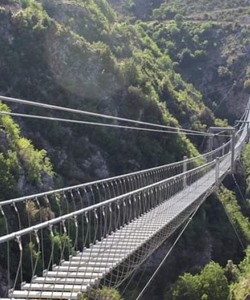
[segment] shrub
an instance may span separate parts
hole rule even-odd
[[[117,290],[110,288],[108,288],[104,287],[104,288],[96,290],[94,290],[88,293],[88,295],[86,295],[80,296],[79,300],[122,300],[121,296]]]

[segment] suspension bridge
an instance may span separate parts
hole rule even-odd
[[[249,137],[248,125],[250,121],[249,111],[250,107],[249,101],[239,130],[231,129],[233,137],[221,146],[205,154],[163,166],[70,187],[0,202],[0,257],[5,257],[3,268],[7,270],[6,275],[8,283],[8,299],[78,299],[80,295],[101,286],[117,287],[125,280],[168,238],[195,212],[211,193],[215,191],[228,173],[233,171],[233,167]]]

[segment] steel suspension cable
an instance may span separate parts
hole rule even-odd
[[[164,257],[160,264],[155,271],[146,284],[140,293],[137,297],[136,300],[142,299],[141,298],[142,296],[153,280],[170,254],[179,240],[190,223],[197,212],[201,205],[201,203],[191,215],[187,221],[183,228],[177,237],[173,244]]]
[[[24,100],[21,99],[8,97],[4,96],[0,96],[0,100],[1,99],[7,102],[12,102],[21,104],[26,105],[34,106],[43,108],[67,112],[96,117],[107,119],[131,123],[143,125],[155,127],[166,129],[178,130],[180,131],[194,133],[201,133],[198,131],[192,130],[179,128],[171,126],[141,121],[132,119],[117,117],[109,115],[91,112],[77,109],[68,108],[60,106],[52,105],[43,103]]]
[[[1,116],[2,115],[7,115],[17,117],[36,119],[51,121],[63,122],[68,123],[82,124],[96,126],[107,127],[125,129],[141,131],[155,132],[160,133],[180,134],[198,136],[212,136],[213,134],[202,132],[191,132],[193,131],[188,132],[181,130],[183,129],[175,128],[176,131],[155,129],[150,128],[138,127],[121,125],[113,124],[109,124],[97,122],[82,121],[78,120],[64,118],[50,117],[38,115],[33,115],[17,113],[8,112],[4,111],[0,111]]]
[[[245,198],[241,189],[238,183],[234,174],[232,174],[232,177],[236,186],[243,201],[246,202],[246,198]]]

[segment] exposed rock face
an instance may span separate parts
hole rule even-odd
[[[93,155],[88,159],[83,162],[83,166],[88,169],[91,170],[91,168],[94,168],[95,176],[98,178],[107,178],[109,175],[109,171],[105,160],[102,155],[100,151],[97,150],[94,155]]]

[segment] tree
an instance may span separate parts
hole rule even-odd
[[[202,296],[204,299],[211,300],[218,300],[227,299],[229,294],[229,289],[228,282],[223,269],[218,263],[212,262],[211,262],[204,268],[200,275],[201,279],[202,287]],[[203,297],[206,296],[205,298]]]
[[[172,290],[172,299],[175,300],[191,300],[200,299],[201,294],[200,291],[201,285],[199,276],[194,276],[189,273],[187,273],[182,276],[180,276],[177,282]]]
[[[171,291],[172,300],[226,300],[229,294],[229,289],[228,282],[223,269],[220,265],[214,262],[211,262],[202,270],[200,274],[194,275],[187,273],[180,277],[174,286]]]
[[[182,25],[183,23],[183,16],[179,14],[176,14],[174,18],[176,24],[179,29]]]
[[[88,295],[84,295],[78,299],[81,300],[122,300],[120,293],[116,290],[111,288],[108,288],[104,287],[104,288],[96,290],[94,290],[88,293]]]

